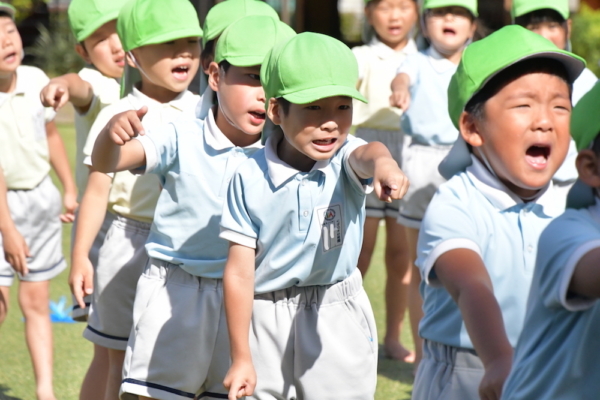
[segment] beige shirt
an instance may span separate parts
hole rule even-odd
[[[9,93],[0,93],[0,165],[4,171],[4,175],[8,189],[15,190],[29,190],[35,188],[48,174],[50,170],[48,145],[45,125],[54,119],[56,113],[50,108],[44,108],[40,100],[40,92],[50,79],[38,68],[27,66],[19,66],[16,71],[17,76],[16,87],[14,91]]]
[[[200,97],[188,91],[183,92],[171,102],[162,104],[148,97],[135,88],[132,93],[112,105],[106,107],[101,111],[91,129],[84,150],[84,154],[91,154],[96,138],[111,118],[118,113],[130,110],[136,110],[146,105],[149,109],[142,121],[145,130],[149,131],[180,118],[195,118],[195,109]],[[157,176],[152,174],[146,175],[135,175],[128,171],[124,171],[114,174],[112,185],[109,196],[108,211],[136,220],[144,222],[151,222],[154,216],[154,212],[160,191],[160,182]],[[91,165],[91,155],[84,160],[85,165]]]
[[[400,119],[403,112],[397,108],[390,107],[389,98],[392,94],[390,86],[392,81],[396,75],[396,71],[408,54],[416,53],[418,51],[415,42],[411,39],[401,51],[395,51],[374,37],[369,44],[353,48],[352,50],[357,60],[359,67],[359,76],[358,89],[370,103],[366,104],[356,100],[353,101],[353,125],[365,128],[396,131],[400,130]]]
[[[78,196],[80,201],[87,185],[89,173],[89,169],[84,163],[84,159],[92,154],[84,154],[84,147],[91,128],[98,115],[103,108],[118,101],[120,97],[120,86],[117,80],[105,76],[95,69],[87,67],[82,69],[79,73],[80,78],[91,85],[93,92],[93,100],[87,112],[81,113],[75,112],[76,146],[76,153],[75,174],[76,182],[78,189]]]

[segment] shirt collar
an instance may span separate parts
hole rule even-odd
[[[205,119],[205,136],[207,144],[217,151],[221,151],[223,150],[237,147],[222,132],[218,127],[214,118],[214,114],[211,108]],[[256,142],[250,145],[244,148],[262,148],[261,140],[257,140]]]
[[[285,140],[279,130],[274,130],[274,134],[268,138],[265,147],[265,155],[269,177],[276,188],[280,187],[286,181],[300,172],[300,171],[294,168],[280,159],[277,153],[277,146],[281,140]],[[330,160],[325,160],[317,161],[310,172],[317,171],[321,171],[325,176],[330,168]]]
[[[453,63],[446,58],[442,55],[431,45],[426,51],[427,54],[432,65],[436,71],[442,73],[453,69],[457,69],[457,65]]]
[[[138,108],[144,105],[151,106],[165,106],[167,105],[176,109],[180,111],[184,111],[188,109],[191,101],[192,101],[193,94],[187,90],[180,93],[172,100],[167,103],[163,104],[149,97],[143,93],[134,86],[132,92],[128,95],[132,100],[137,107]]]
[[[406,45],[402,50],[397,51],[388,46],[382,42],[375,36],[374,36],[368,44],[379,58],[384,59],[398,57],[399,55],[404,56],[418,52],[418,50],[415,42],[411,37]]]
[[[525,205],[524,201],[511,191],[474,156],[472,154],[472,165],[467,168],[466,172],[469,178],[477,189],[497,208],[501,210],[505,210],[516,205]],[[553,189],[552,182],[549,182],[529,204],[537,204],[542,206],[545,214],[551,217],[559,216],[564,210]]]

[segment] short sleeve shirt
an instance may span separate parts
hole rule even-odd
[[[41,69],[28,66],[19,66],[16,71],[16,86],[14,91],[9,93],[0,93],[0,164],[4,172],[4,176],[8,189],[15,190],[29,190],[35,188],[48,174],[50,170],[48,145],[46,133],[46,124],[54,119],[56,113],[50,108],[44,108],[40,100],[40,91],[48,84],[49,79]]]
[[[148,106],[148,111],[141,121],[145,130],[149,131],[153,128],[183,118],[194,118],[195,108],[199,97],[188,91],[183,92],[174,99],[168,103],[160,103],[148,97],[134,87],[132,93],[115,103],[104,108],[99,114],[90,131],[84,151],[85,154],[91,154],[96,138],[112,117],[119,113],[130,110],[136,110],[144,106]],[[154,213],[160,190],[160,183],[156,176],[151,175],[143,176],[135,175],[128,171],[122,171],[114,174],[108,202],[108,210],[114,213],[143,222],[152,222]],[[87,157],[84,161],[86,165],[91,165],[91,157]]]
[[[434,266],[437,260],[442,254],[455,249],[470,249],[480,256],[490,276],[496,298],[499,304],[510,343],[515,346],[523,325],[528,294],[535,264],[538,240],[545,227],[563,211],[562,205],[553,192],[551,184],[541,192],[535,200],[525,203],[510,191],[473,156],[473,164],[441,186],[433,198],[425,214],[419,237],[416,263],[422,275],[421,293],[424,299],[424,316],[419,326],[420,335],[426,339],[455,347],[473,349],[473,345],[467,332],[458,307],[450,295],[436,278]]]
[[[569,286],[578,263],[587,253],[600,247],[600,203],[597,198],[593,207],[577,210],[568,210],[549,225],[540,238],[537,262],[532,284],[524,328],[516,348],[512,371],[505,385],[502,399],[597,399],[600,393],[600,370],[597,365],[600,352],[600,303],[596,300],[579,297],[569,292]]]
[[[238,166],[263,145],[259,142],[244,148],[237,147],[218,129],[211,110],[205,120],[195,119],[180,119],[168,125],[150,130],[145,136],[137,137],[144,146],[147,161],[146,173],[158,178],[163,188],[159,198],[154,219],[146,246],[149,256],[179,265],[192,275],[215,279],[221,279],[228,253],[229,244],[226,240],[219,238],[219,224],[230,180]]]
[[[277,144],[283,139],[280,132],[268,138],[265,148],[239,167],[231,182],[221,222],[221,237],[235,243],[256,249],[255,293],[264,293],[296,286],[329,285],[346,279],[355,270],[361,246],[365,211],[364,206],[366,193],[370,190],[356,175],[350,167],[348,160],[351,152],[366,142],[350,136],[331,160],[317,162],[309,172],[300,172],[282,161],[277,154]]]
[[[451,79],[457,69],[456,65],[439,54],[434,48],[431,47],[424,51],[409,55],[399,68],[397,73],[405,73],[409,76],[411,100],[409,108],[404,112],[401,123],[402,132],[412,137],[413,142],[425,145],[451,145],[457,140],[458,132],[451,121],[448,111],[448,103],[447,90]]]

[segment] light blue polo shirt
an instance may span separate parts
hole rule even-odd
[[[537,263],[532,284],[524,328],[516,348],[512,371],[505,385],[502,398],[511,400],[528,399],[600,399],[600,369],[597,364],[600,353],[600,302],[575,296],[568,289],[576,266],[583,256],[600,246],[600,203],[597,198],[594,206],[579,210],[568,210],[549,225],[540,238]]]
[[[472,155],[472,165],[439,187],[425,214],[418,241],[417,262],[422,276],[421,293],[424,299],[424,315],[419,327],[419,333],[423,338],[451,346],[470,349],[474,348],[463,322],[459,308],[450,295],[436,278],[433,268],[437,260],[442,254],[455,249],[469,249],[480,255],[490,276],[501,311],[510,343],[515,346],[523,325],[527,298],[535,264],[538,239],[546,226],[563,211],[560,200],[554,194],[550,183],[535,200],[525,203],[511,192]]]
[[[457,65],[440,55],[432,46],[425,50],[414,54],[409,54],[396,73],[405,73],[409,76],[411,100],[409,108],[404,112],[401,122],[401,129],[407,135],[411,136],[413,143],[425,145],[452,145],[458,137],[458,130],[454,127],[448,112],[448,101],[447,90],[451,79],[457,69]]]
[[[192,275],[221,280],[228,253],[229,242],[219,238],[219,223],[230,180],[238,166],[261,147],[260,141],[245,148],[236,147],[217,127],[211,110],[206,119],[182,119],[158,129],[149,131],[145,136],[138,137],[144,148],[146,156],[146,172],[158,175],[163,189],[160,194],[146,247],[149,256],[176,264]]]
[[[273,136],[269,137],[264,148],[239,167],[231,182],[221,222],[221,237],[235,243],[256,249],[255,293],[265,293],[296,286],[330,285],[348,278],[356,268],[362,241],[363,226],[365,218],[365,196],[372,188],[363,184],[348,164],[350,153],[367,142],[350,136],[331,160],[317,162],[310,172],[300,172],[282,161],[277,155],[277,144],[283,139],[279,130],[275,130]]]

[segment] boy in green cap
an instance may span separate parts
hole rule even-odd
[[[399,208],[398,222],[406,227],[409,255],[409,259],[412,265],[416,257],[417,238],[424,214],[438,186],[446,180],[437,171],[438,164],[447,154],[458,136],[458,132],[447,114],[448,101],[446,91],[451,78],[455,71],[465,48],[470,42],[475,32],[478,13],[477,0],[424,0],[421,18],[424,36],[432,43],[429,48],[418,53],[409,55],[397,70],[397,74],[392,83],[391,106],[402,108],[403,114],[400,126],[405,135],[404,147],[402,151],[403,169],[411,183],[408,193],[400,203]],[[422,304],[419,292],[420,276],[415,268],[410,266],[412,274],[409,292],[409,306],[411,325],[415,347],[415,372],[418,367],[422,354],[422,345],[417,329],[422,313]]]
[[[49,280],[61,273],[67,267],[62,252],[62,231],[61,222],[73,222],[76,205],[76,192],[63,142],[54,122],[55,113],[52,109],[43,107],[39,97],[40,91],[50,80],[39,68],[20,65],[23,55],[22,41],[14,21],[15,9],[7,3],[0,3],[0,126],[0,325],[8,313],[9,289],[16,277],[19,281],[19,303],[25,319],[25,335],[35,374],[37,400],[55,400],[52,379],[52,331],[49,313]],[[53,168],[64,189],[63,204],[67,212],[61,215],[61,197],[48,174]]]
[[[511,12],[514,23],[541,35],[552,42],[560,49],[570,50],[570,39],[572,22],[570,18],[569,0],[513,0]],[[577,177],[577,171],[575,165],[577,154],[575,143],[571,141],[568,155],[563,165],[553,179],[556,187],[560,189],[561,195],[564,199]],[[575,106],[580,98],[592,88],[599,79],[587,67],[573,84],[572,101]]]
[[[600,330],[600,304],[597,300],[600,296],[598,283],[600,278],[600,205],[597,194],[600,187],[600,114],[598,110],[600,103],[600,85],[595,85],[574,108],[571,123],[571,132],[579,150],[577,165],[580,180],[595,190],[594,202],[588,207],[577,210],[570,209],[551,223],[541,235],[536,266],[532,283],[525,323],[515,350],[514,366],[504,387],[503,398],[508,400],[533,399],[596,399],[600,390],[600,372],[597,367],[600,344],[598,337]]]
[[[424,341],[424,357],[417,372],[412,399],[499,399],[504,382],[511,368],[513,349],[522,330],[539,237],[546,226],[563,211],[563,203],[554,193],[551,180],[567,154],[570,138],[571,86],[586,65],[582,59],[553,45],[550,41],[521,27],[512,24],[467,47],[448,88],[449,115],[461,134],[448,156],[440,165],[440,173],[449,180],[439,188],[426,212],[419,238],[416,264],[421,272],[424,316],[418,330]]]
[[[159,126],[132,140],[143,129],[136,113],[131,111],[113,119],[99,137],[93,153],[94,166],[104,171],[139,169],[149,175],[158,176],[163,186],[150,235],[145,246],[151,259],[138,283],[134,308],[135,330],[130,338],[124,368],[121,399],[151,398],[167,400],[196,398],[219,399],[228,397],[222,383],[230,364],[228,335],[222,300],[222,278],[229,244],[218,237],[220,219],[229,182],[237,166],[261,147],[260,138],[265,119],[265,95],[259,80],[260,67],[266,54],[277,41],[286,40],[295,34],[290,27],[270,17],[254,15],[237,20],[224,31],[216,47],[215,60],[209,67],[209,83],[219,100],[203,119],[180,119],[167,126]]]
[[[261,81],[265,90],[268,117],[282,129],[273,131],[265,146],[237,169],[230,184],[221,222],[221,237],[231,242],[224,277],[225,307],[230,334],[232,365],[224,382],[231,400],[245,396],[258,399],[284,398],[323,399],[372,399],[375,393],[377,357],[377,335],[371,307],[357,265],[365,216],[365,196],[374,187],[381,200],[390,201],[399,198],[406,192],[408,182],[385,146],[378,142],[368,143],[348,135],[352,120],[352,99],[366,100],[356,89],[358,67],[352,52],[342,43],[328,36],[312,33],[303,33],[274,47],[261,70]]]
[[[133,307],[137,282],[148,260],[144,247],[153,218],[161,183],[155,176],[136,176],[127,171],[108,175],[98,171],[91,165],[91,158],[87,157],[84,162],[91,170],[88,184],[83,197],[78,217],[80,222],[74,239],[71,277],[73,294],[81,303],[83,295],[93,293],[88,324],[83,336],[98,346],[108,349],[109,361],[105,400],[118,397],[127,342],[133,325]],[[99,133],[113,116],[127,110],[133,110],[144,119],[144,127],[155,126],[184,117],[193,118],[199,97],[186,90],[199,66],[200,40],[202,33],[194,7],[186,0],[175,0],[167,3],[150,0],[131,0],[122,7],[118,16],[116,28],[127,56],[124,78],[134,77],[130,70],[139,71],[139,82],[122,79],[125,97],[102,110],[91,128],[84,150],[84,154],[90,154]],[[90,249],[103,221],[106,211],[111,224],[99,251],[97,269],[93,271],[89,258]]]

